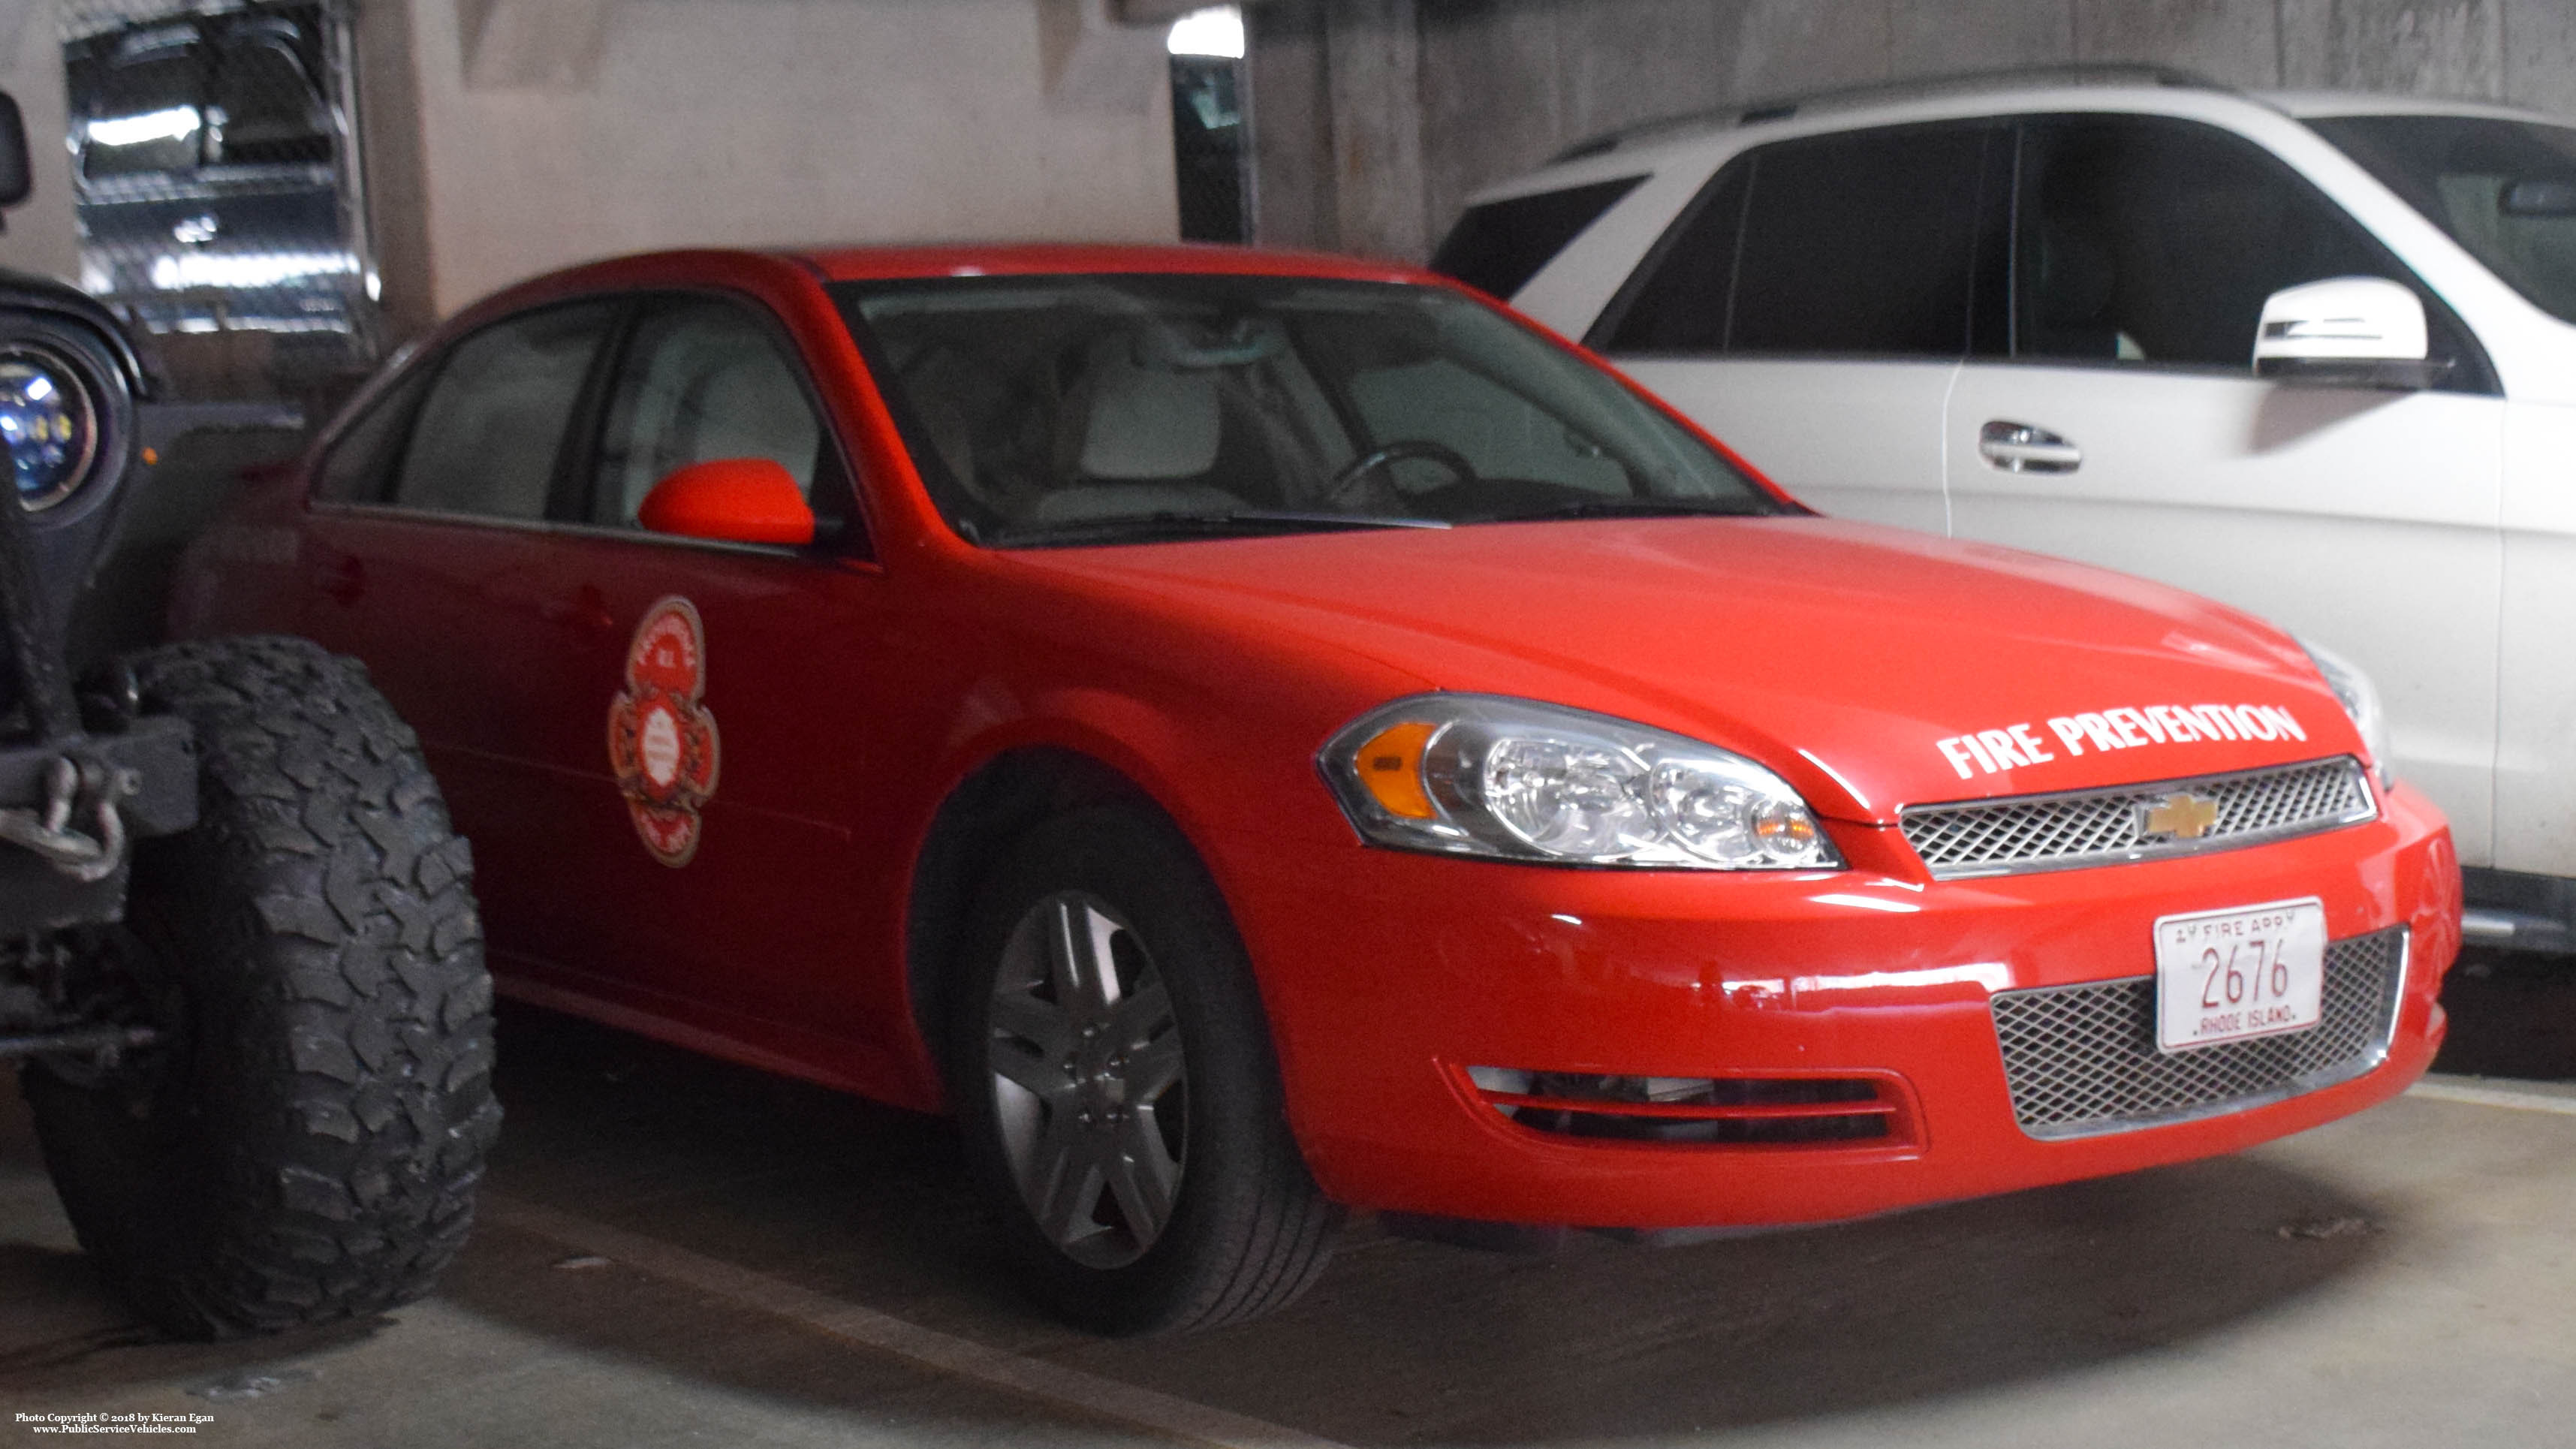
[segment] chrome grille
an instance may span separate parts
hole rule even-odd
[[[2349,756],[2288,766],[2088,791],[1909,807],[1900,813],[1901,830],[1936,878],[1945,879],[2113,864],[2246,846],[2370,820],[2377,811],[2361,765]],[[2216,802],[2217,821],[2195,840],[2149,835],[2144,816],[2155,804],[2183,790]]]
[[[2407,929],[2398,927],[2329,944],[2326,952],[2322,1020],[2306,1030],[2168,1053],[2156,1046],[2156,979],[2148,977],[1998,993],[1990,1004],[2017,1119],[2027,1135],[2045,1139],[2094,1135],[2242,1109],[2359,1076],[2386,1057],[2406,960]]]

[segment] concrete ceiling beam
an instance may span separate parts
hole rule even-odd
[[[1131,25],[1155,25],[1168,24],[1184,15],[1208,7],[1212,0],[1114,0],[1112,11],[1120,23]],[[1268,2],[1266,0],[1233,0],[1239,7],[1247,10]]]

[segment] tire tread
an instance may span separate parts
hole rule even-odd
[[[46,1154],[80,1239],[149,1319],[180,1337],[225,1338],[372,1314],[421,1296],[462,1246],[473,1224],[472,1195],[501,1118],[491,1087],[492,1003],[466,843],[456,836],[417,741],[356,664],[296,638],[256,637],[172,644],[132,660],[147,704],[187,718],[200,739],[202,824],[187,835],[146,843],[137,861],[136,895],[191,928],[182,973],[197,1040],[182,1076],[196,1101],[156,1094],[149,1124],[120,1126],[126,1105],[36,1071],[28,1077]]]

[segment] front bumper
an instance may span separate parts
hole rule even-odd
[[[1254,960],[1280,1052],[1292,1126],[1324,1191],[1353,1206],[1499,1222],[1641,1229],[1825,1221],[2226,1153],[2358,1111],[2399,1092],[2427,1068],[2444,1032],[2438,988],[2459,947],[2460,875],[2445,823],[2429,803],[2402,786],[2385,794],[2379,820],[2306,838],[2176,860],[1935,884],[1893,829],[1830,825],[1851,869],[1771,876],[1553,869],[1348,847],[1286,861],[1254,841],[1216,842],[1212,856]],[[1990,1001],[1993,993],[2151,975],[2157,917],[2315,895],[2337,943],[2402,927],[2407,958],[2383,1058],[2340,1081],[2184,1120],[2052,1139],[2034,1135],[2017,1119]],[[1646,1142],[1565,1136],[1524,1125],[1479,1096],[1465,1072],[1478,1066],[1600,1076],[1874,1079],[1885,1083],[1897,1131],[1883,1140],[1745,1144]]]
[[[169,716],[145,716],[119,731],[0,748],[0,806],[42,818],[49,802],[49,780],[59,761],[69,760],[87,780],[102,781],[125,775],[132,789],[118,803],[125,831],[136,839],[175,833],[194,826],[198,809],[198,774],[195,736],[185,721]],[[38,933],[122,918],[128,877],[124,866],[95,880],[81,880],[16,844],[0,843],[0,916],[21,932]],[[66,823],[75,830],[96,835],[97,786],[84,784],[80,810]]]

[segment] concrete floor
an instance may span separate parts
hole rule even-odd
[[[375,1322],[283,1340],[211,1347],[154,1342],[96,1290],[51,1196],[14,1090],[0,1096],[0,1437],[27,1432],[16,1414],[101,1412],[207,1416],[196,1442],[282,1446],[565,1446],[1160,1443],[2273,1446],[2576,1445],[2576,1084],[2451,1077],[2374,1112],[2234,1158],[1806,1232],[1656,1251],[1591,1240],[1549,1257],[1495,1256],[1389,1238],[1360,1222],[1314,1294],[1279,1318],[1187,1339],[1090,1342],[1033,1317],[1006,1290],[944,1126],[707,1062],[541,1012],[505,1014],[503,1089],[511,1117],[473,1244],[436,1297]],[[2576,965],[2538,971],[2506,961],[2454,979],[2464,1068],[2519,1050],[2537,1075],[2574,1079],[2576,1023]]]

